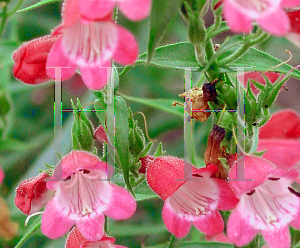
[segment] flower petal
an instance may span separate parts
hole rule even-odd
[[[287,225],[283,226],[282,227],[282,228],[274,230],[275,231],[269,230],[264,230],[262,231],[262,235],[266,241],[267,241],[271,248],[289,248],[291,244],[291,240],[290,233],[289,229]]]
[[[291,226],[296,229],[300,229],[300,208],[297,212],[296,216],[294,218],[289,224]],[[299,207],[300,205],[300,198],[299,200]]]
[[[268,160],[273,163],[278,167],[284,169],[289,169],[293,167],[296,162],[300,161],[300,141],[296,140],[286,140],[288,139],[283,140],[261,139],[260,141],[259,139],[257,150],[260,151],[267,149],[267,152],[264,153],[262,157]]]
[[[242,246],[246,245],[251,242],[252,239],[256,236],[257,232],[254,228],[249,225],[248,224],[248,220],[243,219],[240,212],[242,212],[243,210],[240,211],[239,207],[230,214],[227,225],[227,235],[232,242],[236,245],[238,246]]]
[[[268,14],[260,16],[256,20],[261,27],[266,31],[276,36],[281,36],[286,35],[290,28],[290,22],[288,17],[284,11],[282,9],[278,8],[274,8],[274,11],[268,12]]]
[[[167,229],[178,238],[182,238],[187,235],[190,229],[191,225],[191,221],[187,220],[187,218],[183,215],[178,215],[172,208],[168,200],[168,198],[165,202],[162,213],[162,217]]]
[[[128,191],[123,188],[113,184],[109,185],[112,189],[111,198],[107,209],[103,211],[103,213],[113,219],[118,220],[122,220],[130,218],[135,212],[137,206],[135,201]]]
[[[1,168],[0,166],[0,185],[1,185],[4,179],[4,173],[2,169]]]
[[[241,194],[242,194],[251,190],[265,182],[268,178],[269,174],[277,167],[269,161],[260,157],[252,156],[243,156],[238,159],[237,163],[232,167],[229,173],[229,179],[230,179],[229,183],[237,197],[239,198]],[[237,165],[242,166],[244,165],[244,179],[253,179],[252,181],[242,180],[236,180],[237,178],[238,170],[243,168],[238,168]]]
[[[93,90],[99,90],[106,86],[107,83],[109,79],[110,81],[111,69],[111,62],[109,61],[105,61],[107,62],[102,63],[100,67],[98,66],[81,66],[80,69],[82,78],[84,82],[87,87]]]
[[[116,4],[116,0],[101,0],[101,2],[98,0],[88,0],[90,1],[83,0],[79,0],[79,9],[81,16],[81,18],[83,18],[87,20],[98,20],[103,18],[112,13],[113,10]]]
[[[285,109],[272,114],[271,118],[267,123],[267,124],[260,128],[259,133],[259,138],[262,139],[270,139],[274,138],[283,139],[295,139],[300,138],[300,115],[296,112],[292,110],[288,109]]]
[[[46,207],[42,216],[42,220],[41,229],[43,233],[43,234],[52,239],[55,239],[60,237],[67,233],[74,223],[74,220],[69,219],[68,216],[64,215],[63,211],[62,210],[57,208],[58,203],[56,202],[54,197],[54,199],[49,202],[48,203]]]
[[[47,75],[51,78],[55,78],[55,69],[52,67],[68,67],[66,68],[61,69],[61,79],[64,80],[71,78],[76,72],[77,68],[77,65],[75,64],[65,56],[62,47],[62,41],[60,37],[54,44],[50,50],[46,64],[46,71]]]
[[[219,234],[224,230],[224,222],[221,215],[218,211],[211,211],[205,215],[200,217],[196,217],[194,221],[193,222],[194,226],[200,231],[205,234],[211,236]]]
[[[104,233],[104,225],[105,219],[103,214],[97,213],[98,214],[93,213],[82,217],[77,219],[76,222],[78,229],[85,239],[89,241],[97,241],[101,239],[103,237]]]
[[[214,181],[218,184],[219,192],[219,197],[217,210],[230,210],[235,208],[239,201],[230,187],[228,182],[224,180],[220,179],[214,178]]]
[[[101,161],[99,158],[92,154],[84,151],[72,151],[63,158],[61,162],[57,165],[54,172],[54,176],[55,180],[60,181],[66,178],[76,172],[83,169],[92,170],[102,173],[102,179],[106,179],[107,167],[111,166],[107,164],[106,163]],[[47,184],[48,188],[52,189],[50,186],[53,181],[49,181]],[[54,191],[56,189],[54,188],[53,188]]]
[[[119,26],[117,26],[118,34],[118,43],[114,51],[113,58],[116,62],[121,64],[123,65],[134,64],[138,56],[139,49],[138,46],[137,42],[134,36],[127,30]]]
[[[250,33],[252,29],[252,23],[251,18],[250,18],[239,10],[239,8],[234,2],[230,0],[226,0],[224,3],[224,16],[228,23],[228,24],[233,32],[237,33],[241,32],[246,33]]]
[[[300,6],[300,0],[281,0],[281,7],[284,8],[289,8],[296,7]]]
[[[118,3],[118,5],[123,14],[129,19],[134,21],[138,21],[144,19],[150,14],[151,6],[151,0],[138,0],[140,1],[132,0],[119,0]]]
[[[147,182],[150,187],[164,200],[169,197],[182,185],[187,181],[182,180],[185,179],[185,169],[188,173],[190,171],[194,171],[197,169],[189,163],[185,163],[184,160],[180,159],[176,157],[166,156],[162,157],[157,157],[147,168],[146,174],[147,176]]]

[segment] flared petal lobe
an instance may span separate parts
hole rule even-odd
[[[70,219],[71,218],[58,207],[58,204],[55,199],[52,199],[47,205],[42,216],[42,220],[41,229],[43,233],[43,234],[52,239],[55,239],[60,237],[67,233],[71,228],[75,222],[74,220]]]
[[[135,38],[130,32],[123,28],[118,26],[117,31],[118,29],[118,34],[119,40],[118,38],[118,43],[114,51],[113,58],[116,62],[121,64],[123,65],[127,65],[134,64],[138,56],[139,50],[137,42]]]
[[[123,14],[129,19],[134,21],[138,21],[144,19],[150,14],[151,6],[151,0],[137,0],[139,1],[133,0],[118,0],[118,4]]]

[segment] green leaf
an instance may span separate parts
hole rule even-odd
[[[150,30],[148,44],[148,55],[147,60],[148,64],[151,61],[155,51],[155,49],[160,41],[165,32],[167,27],[172,20],[178,13],[178,11],[183,1],[184,0],[171,0],[173,1],[165,0],[153,0],[152,3],[152,8],[150,18]]]
[[[187,42],[179,42],[181,43],[177,43],[159,47],[155,50],[155,54],[150,64],[155,66],[167,68],[184,69],[183,67],[199,67],[199,65],[197,61],[195,56],[194,47],[191,43]],[[147,59],[147,53],[143,53],[145,54],[141,54],[139,58],[139,62],[143,62],[146,63]]]
[[[25,8],[17,11],[17,12],[21,12],[30,10],[40,7],[44,5],[53,3],[57,2],[61,2],[63,0],[41,0],[41,1],[35,4]]]
[[[122,94],[122,97],[124,97],[124,99],[134,102],[143,104],[157,109],[166,112],[177,115],[178,116],[183,117],[184,113],[184,109],[181,107],[173,107],[171,104],[177,100],[169,99],[163,99],[165,100],[157,99],[152,99],[140,98],[129,96]]]
[[[25,234],[15,247],[16,248],[21,248],[26,241],[36,232],[39,227],[40,229],[42,219],[40,214],[40,216],[38,216],[34,222],[35,223],[32,223]]]
[[[245,53],[242,57],[235,61],[230,64],[230,66],[247,67],[249,67],[244,70],[246,71],[272,71],[286,74],[293,68],[291,65],[285,64],[280,66],[280,67],[273,69],[272,68],[283,62],[267,53],[254,48],[250,48],[248,52]],[[294,78],[300,79],[300,71],[298,70],[294,70],[291,74],[291,76],[296,77]]]
[[[115,106],[114,104],[115,110],[115,144],[118,157],[122,166],[122,169],[124,178],[126,185],[133,195],[134,195],[133,191],[130,184],[129,177],[130,164],[129,159],[129,135],[128,116],[128,112],[126,104],[123,98],[119,96],[116,96],[115,99]]]

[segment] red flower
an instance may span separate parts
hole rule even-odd
[[[118,245],[114,245],[115,241],[115,239],[111,237],[107,237],[105,234],[100,240],[94,242],[86,240],[83,236],[79,231],[79,229],[75,226],[68,235],[66,242],[65,248],[93,248],[100,247],[107,248],[128,248],[123,246]]]
[[[16,190],[15,205],[24,213],[29,215],[38,211],[47,204],[47,202],[54,196],[54,191],[48,190],[46,187],[46,181],[51,177],[45,172],[44,172],[33,178],[23,181],[20,183]]]
[[[46,73],[46,63],[49,51],[53,45],[57,40],[60,36],[43,36],[45,37],[35,39],[25,43],[20,47],[13,53],[13,59],[15,63],[13,69],[13,73],[14,77],[25,83],[30,84],[38,84],[43,83],[52,79],[52,78],[48,77]]]
[[[193,170],[189,175],[188,179],[184,179],[184,161],[178,158],[166,156],[155,158],[147,167],[146,175],[148,184],[165,202],[162,213],[163,220],[168,230],[178,238],[182,238],[188,234],[192,223],[199,230],[205,234],[211,236],[216,235],[222,232],[224,228],[224,222],[218,210],[226,210],[233,209],[236,205],[238,201],[226,181],[221,179],[211,178],[218,170],[217,166],[211,164],[206,168],[202,168],[198,169],[191,165]]]

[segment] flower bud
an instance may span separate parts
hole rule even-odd
[[[57,40],[60,36],[45,36],[25,43],[15,51],[13,55],[13,59],[15,63],[13,69],[13,75],[19,80],[27,84],[38,84],[43,83],[50,80],[46,73],[46,63],[48,56],[48,54],[53,45]]]
[[[138,161],[141,161],[141,166],[139,170],[139,173],[145,174],[148,166],[153,162],[155,158],[154,157],[150,155],[146,155],[146,156],[139,159]]]
[[[208,105],[208,101],[212,101],[214,100],[216,96],[216,92],[215,87],[213,83],[208,83],[203,85],[202,90],[197,87],[196,87],[190,90],[189,91],[179,95],[180,96],[185,98],[187,108],[187,112],[191,115],[191,118],[198,120],[202,122],[206,121],[210,115],[211,113]],[[191,109],[191,102],[192,104],[192,112]]]
[[[54,192],[46,188],[46,183],[50,176],[45,172],[44,172],[33,178],[23,181],[20,183],[16,190],[15,205],[24,213],[29,215],[38,211],[47,204],[47,202],[51,199],[54,194]]]

